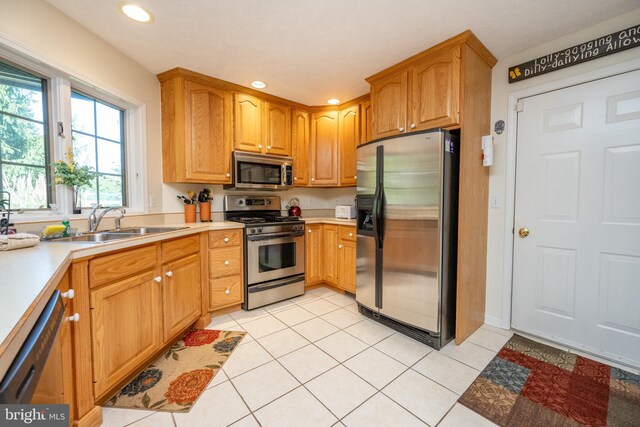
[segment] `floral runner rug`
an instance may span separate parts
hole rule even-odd
[[[515,334],[506,344],[459,399],[460,403],[501,426],[636,426],[640,425],[640,376],[632,373],[536,342]]]
[[[146,409],[158,411],[179,412],[188,412],[213,378],[230,356],[233,351],[244,337],[245,332],[238,332],[194,329],[187,332],[182,338],[103,405],[112,407]]]

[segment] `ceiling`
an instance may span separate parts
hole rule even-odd
[[[140,24],[126,18],[118,9],[119,0],[46,0],[51,4],[107,41],[155,74],[179,66],[246,86],[255,79],[269,83],[266,92],[309,105],[320,105],[333,97],[346,101],[369,91],[364,78],[467,29],[471,29],[499,59],[630,11],[639,6],[638,0],[445,0],[130,0],[152,11],[156,20],[151,24]]]

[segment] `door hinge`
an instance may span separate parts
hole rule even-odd
[[[514,108],[516,112],[523,112],[524,110],[524,100],[518,100],[515,105],[515,108]]]

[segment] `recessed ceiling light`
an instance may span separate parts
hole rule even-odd
[[[119,5],[120,10],[129,18],[138,22],[145,23],[149,23],[153,22],[154,18],[152,14],[148,11],[140,6],[127,2],[121,2]]]
[[[252,83],[251,81],[251,86],[258,89],[262,89],[267,87],[267,84],[261,81],[253,81]]]
[[[332,98],[327,100],[327,103],[331,105],[336,105],[340,103],[340,100],[335,98]]]

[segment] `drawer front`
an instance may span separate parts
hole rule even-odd
[[[89,261],[90,288],[113,282],[119,279],[147,270],[155,268],[157,261],[157,253],[155,245],[151,245],[98,258]]]
[[[356,240],[356,228],[351,226],[340,226],[339,229],[339,236],[341,240],[351,241],[355,242]]]
[[[242,238],[242,230],[222,230],[218,231],[213,231],[209,232],[209,248],[221,248],[226,247],[239,246],[241,242]]]
[[[227,277],[217,278],[210,280],[210,309],[214,310],[220,308],[242,303],[243,301],[243,288],[240,274]]]
[[[212,249],[209,252],[209,258],[210,276],[211,278],[228,276],[237,274],[241,274],[242,268],[242,254],[241,247],[234,247],[230,248]]]
[[[199,245],[200,239],[199,235],[194,235],[162,243],[161,248],[162,258],[162,262],[166,262],[185,257],[191,254],[198,252],[200,248]]]

